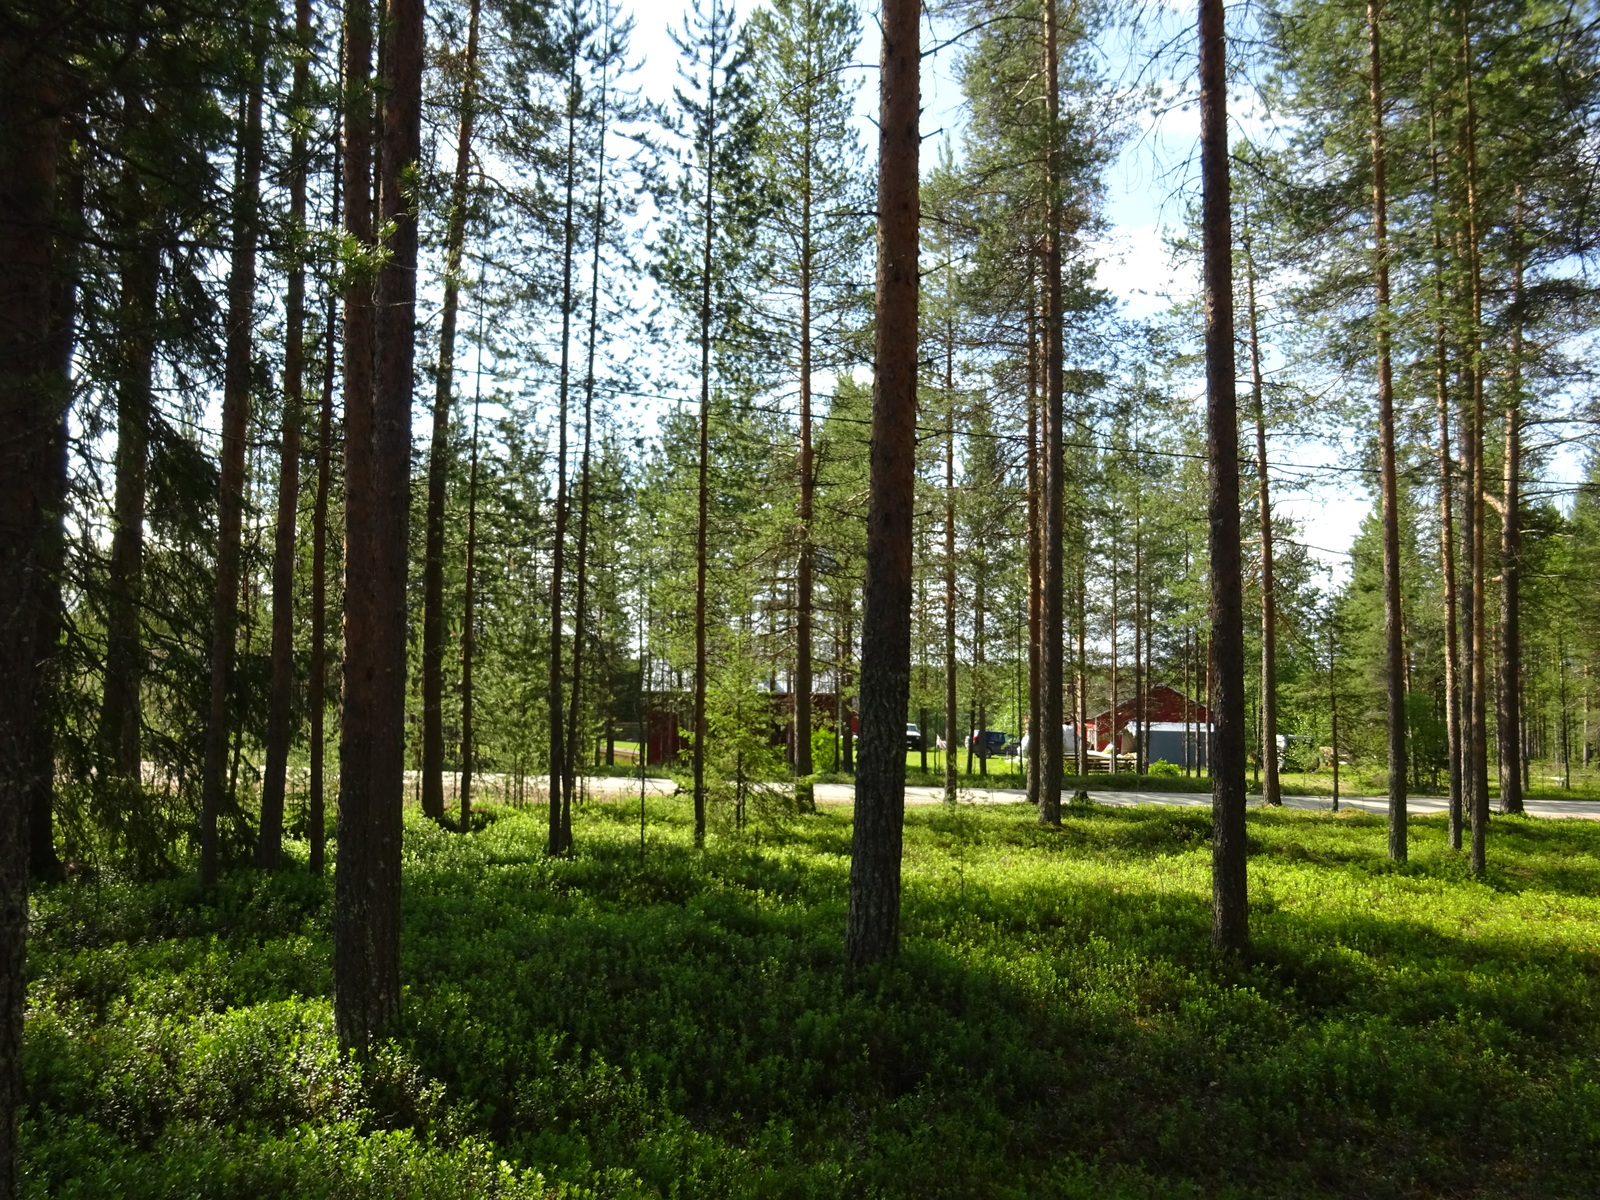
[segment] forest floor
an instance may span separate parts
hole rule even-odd
[[[1164,805],[1069,805],[1061,831],[1043,829],[1024,804],[913,806],[906,818],[902,955],[882,967],[850,972],[841,951],[852,825],[843,805],[803,818],[757,803],[740,833],[716,805],[708,849],[695,851],[685,799],[650,796],[643,840],[635,802],[591,802],[576,809],[576,854],[546,859],[543,806],[494,809],[482,831],[453,835],[407,814],[401,1028],[364,1076],[338,1057],[331,1028],[330,883],[297,867],[269,876],[241,868],[206,895],[192,879],[60,884],[34,897],[26,1038],[25,1195],[32,1197],[951,1197],[1584,1197],[1600,1191],[1600,829],[1590,822],[1495,818],[1487,879],[1472,880],[1437,816],[1413,818],[1411,863],[1388,862],[1383,819],[1362,812],[1250,811],[1252,956],[1220,962],[1209,952],[1211,828],[1205,810]]]

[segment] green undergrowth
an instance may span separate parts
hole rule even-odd
[[[1412,863],[1391,865],[1376,817],[1251,811],[1252,959],[1218,963],[1208,952],[1211,824],[1205,810],[1069,805],[1061,831],[1043,829],[1023,805],[912,808],[905,824],[903,952],[893,964],[851,973],[841,953],[851,832],[848,811],[777,820],[693,850],[685,800],[652,799],[643,861],[633,803],[580,807],[574,858],[546,860],[542,811],[508,812],[465,837],[413,820],[406,827],[403,1026],[363,1075],[337,1054],[331,1026],[330,886],[299,871],[232,874],[208,897],[189,881],[59,886],[34,899],[26,1044],[25,1195],[32,1197],[978,1197],[1591,1196],[1600,1193],[1600,899],[1600,830],[1590,823],[1495,819],[1488,881],[1471,881],[1435,818],[1412,821]]]

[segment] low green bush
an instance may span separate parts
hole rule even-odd
[[[55,886],[34,898],[26,1045],[25,1196],[787,1197],[1578,1196],[1600,1194],[1600,1014],[1592,1000],[1600,974],[1600,831],[1588,824],[1496,819],[1488,880],[1470,879],[1437,818],[1412,821],[1412,861],[1398,868],[1385,857],[1385,822],[1363,814],[1250,812],[1253,956],[1241,964],[1210,955],[1210,815],[1203,809],[1069,805],[1056,831],[1024,805],[913,807],[906,816],[902,955],[888,964],[852,972],[841,951],[851,832],[847,809],[768,821],[693,849],[686,799],[650,798],[642,857],[636,802],[580,806],[575,856],[546,859],[541,809],[512,812],[465,836],[412,819],[405,847],[402,1025],[364,1073],[338,1055],[331,1026],[327,881],[296,872],[230,874],[208,895],[187,882]]]

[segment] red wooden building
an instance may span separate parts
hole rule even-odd
[[[1208,708],[1169,686],[1163,684],[1150,687],[1146,692],[1143,720],[1149,723],[1186,723],[1208,727],[1210,720]],[[1092,719],[1090,746],[1097,750],[1106,750],[1114,733],[1124,730],[1130,722],[1139,722],[1140,716],[1136,697],[1130,697],[1112,710],[1108,709]]]

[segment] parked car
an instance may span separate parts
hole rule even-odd
[[[1003,731],[993,730],[974,730],[969,738],[969,745],[974,753],[987,757],[1001,756],[1010,738],[1010,734]]]
[[[924,739],[918,724],[908,722],[906,726],[906,750],[922,750],[924,743]]]

